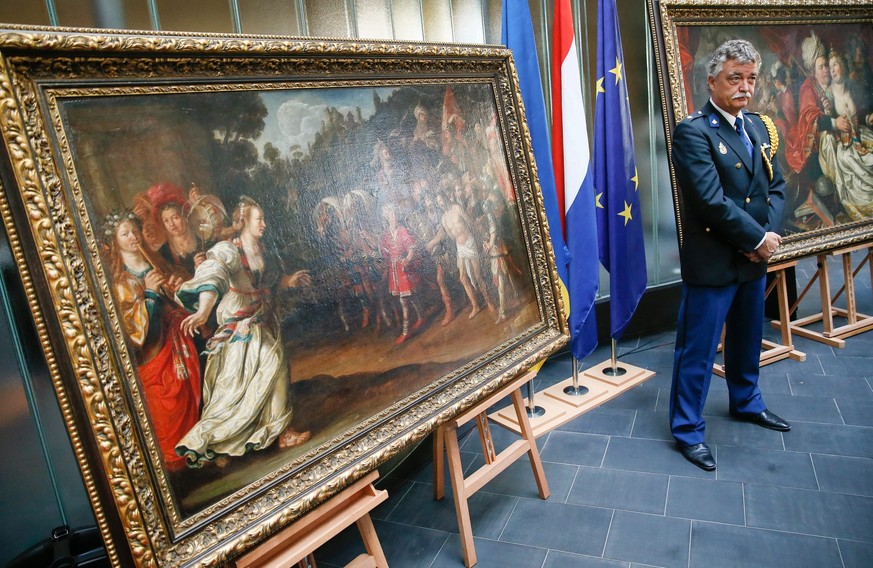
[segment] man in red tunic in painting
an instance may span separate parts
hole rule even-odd
[[[412,297],[416,287],[417,276],[409,270],[415,257],[416,247],[416,241],[405,227],[398,222],[396,208],[388,204],[383,211],[383,215],[387,223],[387,230],[382,236],[380,246],[383,255],[388,261],[388,270],[389,290],[392,295],[398,298],[401,305],[403,321],[402,334],[395,340],[395,344],[401,344],[407,340],[411,331],[418,329],[423,322],[419,309]],[[410,308],[415,311],[416,321],[410,328]]]

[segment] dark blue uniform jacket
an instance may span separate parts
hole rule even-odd
[[[776,157],[772,159],[773,176],[771,181],[764,164],[762,149],[770,155],[771,142],[765,125],[757,114],[744,112],[746,130],[754,147],[751,158],[736,131],[709,101],[701,110],[681,121],[673,133],[672,160],[681,195],[683,244],[679,253],[683,279],[687,284],[702,286],[722,286],[757,279],[766,273],[767,263],[752,263],[742,252],[752,252],[762,239],[766,231],[780,232],[783,215],[785,182]]]

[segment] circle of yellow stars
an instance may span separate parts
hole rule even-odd
[[[625,199],[624,204],[624,209],[616,215],[623,217],[625,226],[633,219],[632,214],[632,206]],[[608,72],[615,74],[615,82],[616,86],[620,82],[622,75],[622,69],[623,65],[617,56],[616,59],[616,66]],[[603,86],[604,77],[601,77],[596,80],[596,97],[597,94],[606,92]],[[638,192],[639,182],[638,170],[635,166],[635,174],[631,179],[634,183],[634,190]],[[602,192],[595,194],[595,204],[597,208],[604,209],[604,205],[601,202]]]

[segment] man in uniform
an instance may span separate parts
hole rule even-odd
[[[684,457],[704,470],[713,471],[717,464],[704,440],[705,422],[702,415],[722,328],[726,326],[724,349],[730,413],[736,418],[779,431],[788,431],[791,425],[767,409],[758,386],[767,263],[782,241],[778,233],[783,214],[785,182],[777,160],[772,159],[779,139],[770,120],[743,110],[751,100],[762,59],[751,43],[744,40],[729,40],[716,49],[708,63],[709,102],[699,111],[679,123],[673,137],[672,160],[682,197],[684,232],[680,256],[684,291],[679,313],[670,406],[670,428]]]

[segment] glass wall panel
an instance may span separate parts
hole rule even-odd
[[[47,538],[54,527],[62,524],[58,504],[52,489],[50,475],[44,458],[35,426],[35,420],[30,411],[13,349],[0,349],[0,396],[3,402],[0,417],[0,450],[5,464],[15,464],[15,467],[0,467],[0,485],[3,489],[0,493],[0,565],[6,565],[9,560],[26,549],[33,543]],[[0,337],[6,347],[12,344],[5,306],[0,302]],[[25,506],[22,497],[28,495]]]
[[[651,213],[653,218],[657,218],[656,233],[653,237],[653,241],[646,244],[657,251],[657,264],[653,275],[655,284],[663,284],[677,282],[681,277],[679,258],[678,238],[675,220],[674,203],[670,177],[663,120],[660,104],[660,92],[654,78],[652,96],[655,102],[651,119],[653,124],[651,141],[652,153],[652,160],[656,167],[652,177],[655,209]]]
[[[20,292],[14,301],[10,300],[5,281],[0,277],[0,364],[0,451],[3,458],[0,470],[0,566],[38,542],[48,539],[53,528],[67,523],[74,528],[95,524],[94,519],[62,419],[54,389],[46,368],[27,303]],[[0,272],[17,280],[17,270],[11,256],[4,232],[0,231]]]
[[[454,34],[454,41],[464,43],[485,43],[483,9],[482,0],[453,0],[452,5],[452,11]]]
[[[424,39],[429,42],[450,42],[454,41],[453,37],[451,7],[451,0],[422,0],[423,18],[425,35]]]
[[[123,23],[120,27],[125,29],[142,30],[152,30],[153,28],[149,9],[148,0],[120,0],[123,8]]]
[[[420,0],[392,0],[392,10],[394,37],[399,40],[424,41],[424,30]]]
[[[485,0],[484,5],[484,9],[486,13],[485,18],[485,42],[491,44],[500,44],[502,31],[502,0]]]
[[[346,5],[344,0],[304,0],[306,18],[308,26],[308,35],[316,37],[353,37]]]
[[[550,36],[551,9],[547,8],[547,0],[529,0],[529,7],[533,24],[533,28],[538,55],[541,78],[543,85],[545,99],[546,111],[551,117],[551,92],[550,69],[550,44],[548,40]]]
[[[357,26],[358,30],[357,37],[362,38],[385,39],[393,39],[394,35],[392,27],[390,0],[356,0],[355,5]]]
[[[223,33],[234,33],[229,0],[190,0],[183,2],[175,0],[155,0],[158,10],[160,30]]]
[[[296,0],[238,0],[239,14],[242,33],[251,34],[286,35],[302,35],[300,28],[298,14],[298,6]]]
[[[647,46],[650,40],[647,30],[647,24],[644,0],[633,0],[639,9],[625,9],[620,12],[619,19],[624,59],[623,63],[633,126],[635,149],[635,157],[639,178],[639,194],[642,211],[647,258],[648,278],[649,282],[654,281],[653,272],[657,268],[655,252],[657,248],[651,240],[658,220],[652,217],[653,205],[653,192],[652,163],[650,159],[651,144],[648,137],[649,123],[648,109],[649,105],[647,73]]]
[[[10,0],[0,1],[0,21],[11,24],[34,25],[51,25],[46,7],[44,2],[33,2],[35,1],[22,2]]]
[[[95,10],[92,9],[92,2],[89,0],[55,0],[54,3],[59,25],[63,26],[80,27],[97,27],[97,22],[95,18]]]

